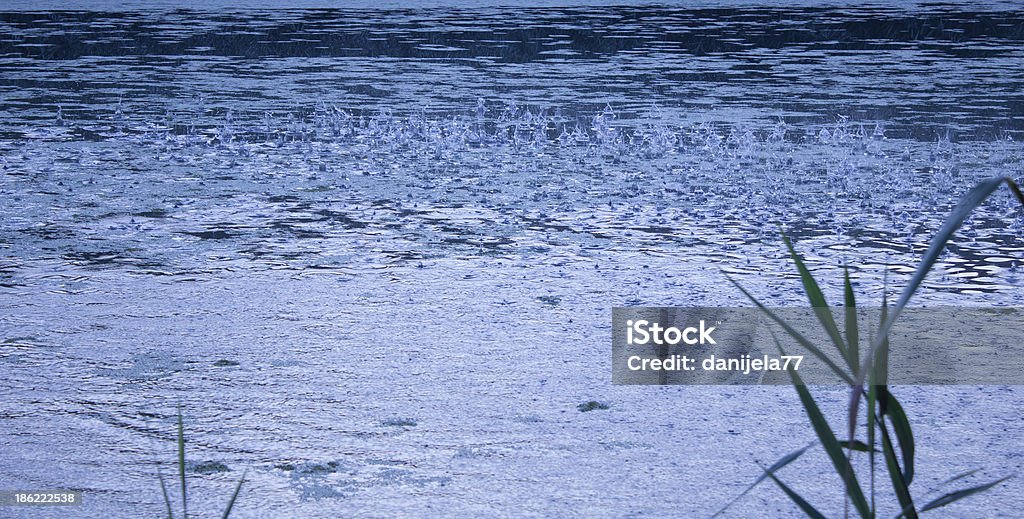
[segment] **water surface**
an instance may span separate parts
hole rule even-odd
[[[610,386],[610,307],[618,305],[746,305],[724,276],[737,277],[770,305],[803,302],[778,234],[786,230],[836,301],[841,265],[848,264],[866,303],[879,303],[885,280],[897,289],[958,197],[981,178],[1022,173],[1024,16],[1009,4],[788,7],[727,3],[688,8],[662,5],[508,6],[255,9],[226,3],[215,9],[110,4],[62,10],[16,5],[0,15],[0,327],[1,485],[13,488],[73,486],[86,492],[88,517],[129,509],[160,513],[156,463],[171,473],[175,404],[184,405],[190,458],[225,463],[230,472],[194,475],[195,508],[219,508],[246,466],[251,479],[239,516],[426,515],[593,516],[708,515],[758,474],[757,465],[811,439],[787,388],[615,388]],[[904,403],[920,421],[922,486],[983,464],[996,477],[1019,470],[1020,398],[1013,387],[909,389]],[[1003,192],[967,222],[916,303],[1019,306],[1023,211]],[[791,507],[780,493],[765,487],[740,503],[736,516]],[[1013,482],[992,493],[983,510],[1007,515],[1024,504]],[[795,478],[803,491],[839,511],[828,482]],[[575,406],[592,399],[611,407],[582,414]],[[844,395],[825,392],[824,404],[837,413]],[[976,402],[977,416],[963,418],[960,401]]]

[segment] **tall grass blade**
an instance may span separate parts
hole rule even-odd
[[[881,394],[879,410],[883,416],[889,416],[892,423],[893,430],[899,443],[903,465],[903,477],[908,486],[912,483],[914,472],[914,462],[915,448],[913,435],[910,423],[901,405],[895,397],[885,388]]]
[[[247,471],[245,471],[240,479],[237,484],[234,491],[222,516],[222,519],[228,519],[237,498],[239,494],[247,473]]]
[[[848,384],[853,384],[853,377],[845,372],[838,366],[825,354],[805,337],[787,323],[766,307],[735,280],[728,276],[725,277],[735,286],[762,311],[778,324],[795,340],[803,347],[823,362],[838,376]]]
[[[162,494],[166,507],[168,519],[173,519],[174,515],[173,514],[172,507],[169,496],[167,490],[165,482],[162,476],[162,472],[160,469],[158,463],[157,468],[158,478],[160,483]]]
[[[875,498],[876,462],[876,420],[876,414],[878,394],[882,387],[877,379],[879,373],[874,367],[877,363],[872,364],[867,395],[867,433],[868,443],[873,448],[869,453],[870,481],[870,489],[872,517],[874,517],[877,510]],[[888,309],[888,271],[884,275],[882,305],[879,326],[886,320]],[[852,440],[855,436],[856,415],[851,415],[849,419],[849,424],[848,437]],[[883,358],[887,358],[888,346],[888,341],[886,340],[882,349]],[[874,338],[870,336],[870,342],[873,344]],[[855,409],[850,410],[855,413]]]
[[[950,504],[959,500],[987,490],[1004,482],[1013,476],[1007,476],[989,483],[953,492],[942,496],[928,503],[921,508],[921,512],[932,510]]]
[[[875,409],[879,396],[878,391],[884,388],[887,383],[889,341],[887,337],[880,341],[881,347],[874,354],[875,358],[869,363],[868,390],[869,408],[868,413],[869,435],[873,433],[873,428]],[[856,427],[859,409],[859,401],[863,393],[863,386],[852,385],[857,400],[848,407],[848,437],[851,442],[855,439]],[[886,273],[884,285],[879,327],[887,320],[889,308],[888,301],[888,281]],[[871,338],[871,344],[875,342],[876,338]],[[873,441],[868,443],[874,445]]]
[[[951,483],[970,476],[981,471],[983,469],[979,467],[979,468],[974,469],[961,473],[949,478],[938,485],[940,487]]]
[[[185,473],[185,445],[182,414],[180,404],[177,412],[178,430],[178,463],[182,502],[182,515],[184,519],[188,518],[187,505],[187,491]]]
[[[985,201],[1002,183],[1006,183],[1020,202],[1024,206],[1024,195],[1017,184],[1008,177],[997,177],[983,181],[977,185],[962,198],[933,238],[921,261],[901,295],[891,313],[883,322],[860,368],[856,374],[856,379],[852,386],[848,404],[850,421],[849,428],[851,440],[856,429],[856,423],[863,385],[874,358],[875,350],[881,347],[881,341],[887,340],[893,324],[913,295],[917,290],[955,232],[971,212]]]
[[[844,454],[843,449],[810,393],[795,369],[787,369],[789,375],[818,438],[833,464],[836,471],[844,481],[845,491],[862,518],[870,518],[870,511],[866,499],[860,486],[848,457]],[[772,336],[781,354],[786,355],[773,331]]]
[[[844,329],[846,341],[846,359],[852,373],[856,374],[859,364],[859,336],[855,296],[850,279],[848,267],[844,263]],[[849,435],[845,442],[839,442],[847,448],[847,458],[852,458],[852,451],[857,449],[858,442],[865,447],[864,451],[873,451],[874,447],[855,441],[853,435]],[[874,509],[873,480],[871,490],[871,510],[873,519]],[[848,515],[848,505],[845,504],[844,515]]]
[[[888,380],[888,365],[890,345],[890,341],[888,335],[880,339],[876,338],[879,345],[874,351],[874,357],[870,366],[870,372],[869,379],[875,385],[883,389],[887,388]],[[888,319],[889,311],[889,306],[884,306],[881,310],[881,318],[882,322]],[[880,400],[882,395],[878,395]]]
[[[1020,203],[1024,206],[1024,194],[1021,190],[1019,186],[1015,181],[1008,177],[1004,179]]]
[[[955,232],[971,212],[979,206],[1004,182],[1012,183],[1011,179],[1004,177],[997,177],[983,181],[977,185],[962,198],[931,241],[911,279],[905,287],[896,303],[892,313],[880,331],[880,336],[887,336],[892,325],[903,309],[917,290]]]
[[[871,502],[870,506],[872,513],[871,517],[874,518],[876,511],[875,492],[876,450],[875,425],[874,416],[876,405],[877,386],[871,385],[868,391],[867,402],[867,442],[871,447],[868,453],[869,459],[869,464],[870,478],[869,489]]]
[[[839,442],[840,446],[845,449],[857,451],[862,452],[868,452],[873,449],[867,444],[858,440],[851,442],[844,440]]]
[[[910,519],[916,519],[917,515],[909,489],[899,465],[884,418],[879,416],[878,421],[879,428],[881,432],[883,451],[893,488],[899,501],[904,514]]]
[[[858,366],[857,361],[852,362],[844,341],[841,336],[835,321],[830,311],[829,306],[819,286],[800,256],[794,248],[788,236],[783,235],[783,240],[799,272],[801,280],[810,303],[818,319],[828,334],[834,344],[849,365],[851,372],[855,374]]]
[[[844,304],[845,320],[844,325],[846,338],[848,362],[849,362],[852,370],[856,370],[860,363],[859,354],[859,334],[855,296],[849,274],[848,268],[844,264]]]
[[[773,480],[794,503],[809,517],[813,519],[826,519],[826,517],[817,510],[808,502],[780,480],[772,473],[768,472],[765,468],[765,475]]]
[[[816,442],[812,442],[802,448],[792,452],[784,456],[766,469],[762,468],[764,473],[760,476],[741,493],[724,506],[711,517],[713,518],[719,516],[755,487],[771,475],[798,458],[808,450]]]

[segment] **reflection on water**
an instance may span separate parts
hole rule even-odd
[[[848,263],[866,302],[880,301],[885,271],[898,288],[957,198],[979,179],[1022,173],[1022,12],[981,4],[959,8],[909,5],[901,8],[638,7],[188,11],[175,9],[0,13],[0,299],[0,416],[4,429],[0,483],[45,488],[71,484],[87,492],[89,517],[132,508],[160,511],[155,484],[155,462],[173,460],[174,405],[183,402],[196,471],[195,508],[218,509],[243,467],[252,467],[251,516],[376,515],[427,515],[432,505],[458,516],[512,509],[539,515],[617,513],[703,515],[737,493],[714,485],[738,474],[705,445],[766,457],[798,426],[772,417],[789,394],[757,389],[675,388],[644,394],[608,387],[609,308],[618,305],[743,305],[723,274],[741,279],[771,305],[802,302],[778,236],[784,228],[834,295],[841,265]],[[965,223],[917,302],[924,304],[1020,304],[1023,211],[1003,192]],[[990,442],[987,466],[1002,467],[1021,435],[1009,388],[962,389],[993,413],[976,423],[1007,432]],[[720,420],[681,423],[676,411],[683,395],[693,416],[728,416],[735,432],[723,440]],[[703,474],[702,483],[683,477],[705,503],[677,491],[678,474]],[[575,406],[596,398],[612,408],[580,415]],[[638,422],[685,434],[638,434]],[[1008,514],[1014,502],[1001,494],[992,505]],[[751,438],[769,438],[772,451],[756,451]],[[933,439],[956,445],[970,430]],[[643,478],[622,472],[632,465],[650,469]],[[917,412],[937,413],[924,397]]]

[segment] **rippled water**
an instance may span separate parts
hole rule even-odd
[[[172,461],[174,404],[184,404],[191,457],[225,463],[232,471],[196,476],[195,503],[218,508],[245,466],[253,480],[241,515],[594,515],[707,514],[758,474],[750,460],[778,455],[778,437],[803,443],[800,416],[778,417],[792,397],[784,388],[611,388],[608,362],[610,307],[622,304],[744,304],[722,275],[732,274],[774,305],[801,301],[778,235],[785,228],[832,291],[846,262],[868,300],[880,301],[884,274],[898,287],[954,202],[976,181],[996,175],[1020,176],[1024,159],[1024,15],[1011,5],[981,3],[959,7],[908,3],[901,7],[591,6],[255,10],[229,5],[208,12],[164,6],[133,10],[0,12],[0,356],[4,458],[0,484],[11,488],[72,486],[86,491],[89,517],[129,507],[159,513],[155,463]],[[1022,304],[1020,273],[1024,212],[1003,192],[967,222],[927,285],[921,304]],[[1015,388],[934,389],[909,401],[933,428],[935,445],[981,437],[971,457],[1001,473],[1020,468],[1012,453],[1021,436]],[[987,415],[966,425],[943,403],[955,397],[984,402]],[[784,506],[784,497],[767,490],[740,507]],[[937,483],[960,464],[928,455]],[[611,402],[609,411],[577,412],[576,404],[593,399]],[[1021,503],[1009,490],[992,499],[1005,511]],[[734,454],[711,453],[711,442]]]

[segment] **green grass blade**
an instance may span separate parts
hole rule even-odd
[[[1024,205],[1024,194],[1021,190],[1017,183],[1011,178],[1005,177],[1003,180],[1005,181],[1013,193],[1021,204]]]
[[[871,344],[879,343],[880,347],[876,350],[869,351],[869,356],[865,359],[863,369],[868,369],[868,396],[870,403],[868,411],[868,434],[872,436],[870,443],[874,446],[873,429],[876,404],[879,397],[879,391],[884,391],[887,382],[889,341],[887,336],[879,340],[878,336],[871,340]],[[859,413],[860,400],[863,393],[863,381],[851,386],[850,402],[848,404],[848,425],[847,434],[850,441],[855,439]],[[885,277],[879,327],[879,331],[888,318],[889,307],[888,302],[888,273]],[[874,481],[875,460],[872,453],[870,461],[872,473],[872,486]]]
[[[858,440],[853,441],[852,443],[846,440],[844,440],[839,442],[840,446],[845,449],[857,451],[862,452],[869,452],[872,448],[867,444]]]
[[[811,305],[818,319],[828,334],[833,343],[847,362],[852,373],[856,373],[858,363],[851,361],[845,342],[841,336],[828,304],[819,286],[806,266],[801,257],[796,251],[788,237],[783,234],[783,240],[799,272],[802,284]]]
[[[870,517],[870,511],[853,469],[840,444],[806,387],[792,369],[790,373],[798,393],[818,437],[830,458],[837,472],[844,481],[846,491],[858,512],[864,518]]]
[[[914,511],[913,507],[903,509],[898,515],[896,515],[894,519],[901,519],[905,517],[907,517],[908,512]]]
[[[860,363],[859,354],[859,334],[855,296],[849,274],[848,268],[844,265],[844,292],[845,330],[847,349],[847,355],[851,366],[851,370],[856,370]]]
[[[742,492],[734,498],[713,515],[712,518],[719,516],[756,486],[762,482],[772,474],[779,470],[798,458],[808,450],[816,442],[812,442],[802,448],[792,452],[784,456],[766,469],[762,468],[765,472],[760,476]]]
[[[876,510],[875,495],[875,482],[876,460],[875,454],[877,451],[876,445],[875,416],[877,387],[873,385],[869,387],[867,399],[867,443],[871,448],[868,453],[869,457],[870,482],[869,486],[870,490],[870,497],[871,501],[870,505],[872,513],[871,517],[875,517]]]
[[[826,517],[813,507],[813,506],[780,480],[772,473],[762,467],[765,472],[765,475],[773,480],[794,503],[809,517],[813,519],[826,519]]]
[[[950,504],[959,500],[987,490],[1008,480],[1012,476],[1007,476],[992,482],[946,494],[928,503],[921,508],[921,512],[935,509]]]
[[[870,482],[870,493],[872,517],[877,513],[875,489],[877,460],[876,455],[876,411],[878,407],[878,398],[880,392],[887,389],[879,384],[878,377],[879,371],[875,369],[875,359],[867,359],[872,362],[868,365],[870,369],[869,382],[867,394],[867,433],[868,443],[872,448],[869,452]],[[886,320],[888,309],[888,275],[887,270],[884,276],[881,312],[879,326]],[[855,437],[855,430],[857,418],[857,405],[853,405],[850,410],[848,435],[851,440]],[[884,340],[880,355],[887,360],[888,350],[888,340]],[[869,336],[869,343],[874,343],[874,338]],[[859,405],[860,397],[860,392],[855,403]]]
[[[880,340],[876,338],[879,346],[874,352],[874,357],[869,367],[870,371],[869,378],[872,384],[884,388],[888,385],[888,362],[889,358],[890,342],[887,335]],[[883,322],[888,319],[889,312],[889,308],[883,304],[881,311],[881,321]]]
[[[932,489],[934,491],[941,487],[970,476],[982,470],[982,468],[977,468],[956,475],[938,484],[936,488]],[[905,508],[900,514],[895,517],[899,519],[905,516],[910,510]],[[931,505],[934,501],[929,503],[925,506]],[[945,497],[951,495],[947,494]],[[937,507],[942,505],[936,505]]]
[[[242,487],[247,471],[245,471],[240,479],[237,484],[234,491],[222,516],[222,519],[228,519],[231,512]]]
[[[796,370],[791,368],[787,370],[804,408],[819,440],[832,462],[836,471],[844,481],[845,491],[862,518],[870,518],[870,512],[867,502],[848,457],[844,454],[843,449],[809,391],[804,384]],[[786,355],[773,331],[772,336],[781,354]]]
[[[892,312],[880,328],[876,343],[872,345],[872,351],[878,347],[877,341],[888,336],[891,327],[913,295],[917,290],[955,232],[971,212],[979,206],[1004,182],[1008,184],[1017,196],[1021,193],[1018,186],[1008,177],[996,177],[981,182],[965,195],[949,215],[942,226],[932,239],[917,268],[895,304]],[[862,366],[857,380],[862,384],[866,375],[866,366]],[[1023,205],[1024,198],[1018,197]]]
[[[880,411],[883,416],[889,416],[896,438],[899,443],[903,465],[903,477],[908,486],[912,483],[914,472],[914,462],[915,448],[913,435],[910,423],[901,405],[895,397],[886,389],[880,394],[884,396],[880,400]]]
[[[900,503],[904,514],[910,519],[917,519],[917,513],[906,481],[905,481],[897,459],[885,421],[884,416],[878,418],[877,422],[880,430],[884,456],[885,458],[893,489]]]
[[[174,515],[173,514],[172,507],[164,479],[163,478],[158,463],[157,468],[158,477],[160,484],[163,498],[165,503],[168,516],[168,519],[173,519]]]
[[[933,238],[918,267],[897,301],[888,326],[882,329],[887,334],[889,327],[917,290],[955,232],[971,212],[979,206],[1004,182],[1012,183],[1011,179],[1004,177],[997,177],[980,182],[962,198]]]
[[[782,319],[772,312],[737,282],[730,277],[726,276],[729,282],[735,286],[762,311],[778,324],[795,340],[803,347],[826,364],[831,370],[845,382],[848,384],[853,384],[853,377],[845,372],[838,366],[823,352],[796,330]]]
[[[188,518],[187,507],[187,491],[185,473],[185,445],[182,414],[180,405],[179,404],[177,417],[178,435],[178,463],[180,484],[181,488],[182,504],[182,514],[184,519]]]
[[[956,475],[942,482],[938,486],[940,487],[970,476],[981,471],[983,469],[979,467]]]
[[[933,238],[921,261],[901,295],[889,317],[884,321],[868,353],[856,375],[856,380],[851,389],[849,406],[852,418],[850,426],[851,431],[856,428],[856,410],[859,404],[860,394],[876,349],[880,347],[880,341],[887,339],[892,326],[912,296],[917,290],[955,232],[971,212],[985,201],[1004,181],[1020,202],[1024,206],[1024,195],[1017,184],[1008,177],[997,177],[983,181],[977,185],[962,198]]]

